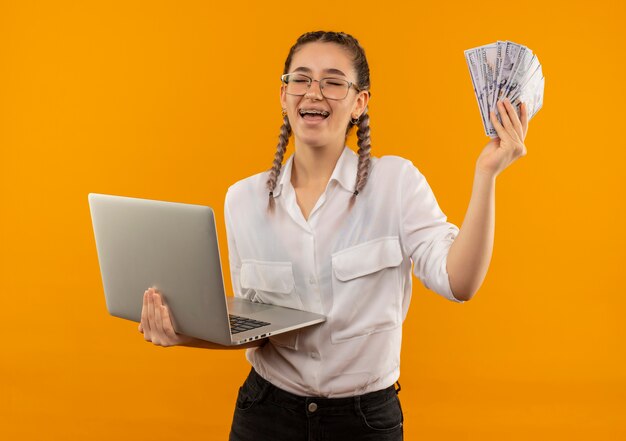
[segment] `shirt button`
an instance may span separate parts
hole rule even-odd
[[[319,354],[316,352],[311,352],[310,354],[311,358],[316,359],[320,358],[319,357]]]
[[[313,412],[312,413],[316,411],[318,407],[316,403],[313,402],[309,404],[308,407],[309,412]]]
[[[313,285],[314,284],[316,283],[315,278],[314,276],[310,276],[309,281],[309,283]]]

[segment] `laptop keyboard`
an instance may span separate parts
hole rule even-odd
[[[234,334],[269,325],[272,323],[254,320],[249,318],[229,314],[230,326],[231,330],[231,334]]]

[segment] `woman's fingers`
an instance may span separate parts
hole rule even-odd
[[[152,338],[156,332],[155,314],[154,310],[154,306],[153,291],[151,287],[148,291],[148,320],[151,333]]]
[[[163,345],[167,345],[167,338],[163,328],[162,305],[161,298],[160,294],[156,293],[153,294],[154,298],[154,302],[155,323],[156,333],[158,337],[158,344]]]
[[[504,104],[507,109],[509,118],[512,124],[512,127],[520,140],[523,139],[523,132],[522,125],[518,117],[517,112],[515,108],[508,98],[504,100]]]
[[[144,335],[145,340],[149,341],[158,346],[170,346],[178,344],[179,340],[179,336],[174,330],[168,308],[159,292],[153,288],[149,288],[144,294],[141,321],[138,328]]]
[[[148,301],[149,292],[146,290],[144,293],[142,311],[141,315],[140,332],[144,332],[144,338],[148,341],[150,338],[151,331],[150,327],[148,313],[149,315],[149,299]]]
[[[508,110],[505,106],[502,101],[498,101],[497,104],[502,123],[506,132],[509,136],[514,137],[515,130],[510,119],[508,114]]]
[[[520,107],[521,115],[521,122],[523,134],[523,136],[522,140],[526,140],[525,139],[528,129],[528,121],[527,108],[526,103],[522,102]]]
[[[164,332],[168,340],[174,342],[178,340],[178,337],[173,327],[172,321],[169,313],[169,309],[167,305],[163,304],[162,308],[163,326]]]

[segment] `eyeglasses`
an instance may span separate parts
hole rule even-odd
[[[340,100],[346,98],[349,90],[353,86],[357,91],[361,91],[354,83],[338,78],[324,78],[320,80],[315,80],[306,75],[295,73],[289,73],[281,76],[281,80],[286,86],[286,93],[290,95],[304,96],[310,88],[313,81],[319,82],[320,90],[323,96],[328,99],[335,100]]]

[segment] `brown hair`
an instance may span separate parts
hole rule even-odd
[[[360,45],[357,39],[348,34],[341,32],[314,31],[306,33],[300,36],[290,50],[284,65],[283,75],[288,72],[294,53],[304,44],[317,41],[337,43],[347,49],[353,57],[353,66],[357,74],[356,86],[361,90],[367,90],[371,98],[369,68],[364,49]],[[346,128],[346,139],[353,125],[358,124],[357,135],[358,155],[359,157],[357,171],[356,187],[350,202],[351,207],[366,183],[370,166],[370,137],[369,116],[366,109],[360,117],[356,124],[349,122]],[[269,171],[269,177],[267,181],[267,187],[269,191],[269,209],[274,207],[273,194],[282,166],[283,157],[292,131],[288,118],[285,114],[282,125],[280,129],[279,140],[272,167]]]

